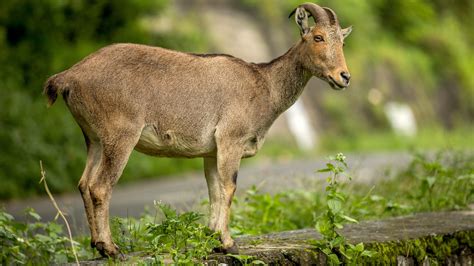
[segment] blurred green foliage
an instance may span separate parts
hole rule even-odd
[[[42,159],[50,177],[50,185],[53,192],[69,191],[75,187],[84,166],[85,150],[81,132],[62,101],[58,101],[53,108],[46,109],[45,99],[41,94],[43,82],[51,75],[67,68],[98,48],[116,42],[130,42],[143,43],[186,51],[203,52],[208,48],[206,33],[190,17],[177,13],[171,15],[177,19],[171,22],[171,30],[157,32],[146,18],[159,18],[169,10],[170,0],[2,0],[0,4],[0,147],[0,199],[29,196],[43,190],[37,184],[39,177],[38,161]],[[368,1],[350,0],[314,1],[335,10],[343,26],[354,25],[354,33],[346,40],[345,54],[353,77],[351,88],[342,96],[337,92],[324,88],[314,91],[314,102],[323,117],[331,117],[317,122],[326,134],[322,139],[322,149],[344,147],[373,146],[379,143],[398,143],[391,138],[365,144],[367,139],[357,136],[366,136],[374,130],[383,132],[388,126],[383,110],[383,104],[372,104],[367,99],[368,89],[375,88],[382,92],[383,101],[401,101],[410,104],[422,126],[429,128],[452,128],[472,124],[474,115],[474,57],[472,50],[474,46],[474,2],[467,0],[452,1],[404,0],[400,1],[378,0]],[[297,39],[295,25],[287,20],[288,13],[304,0],[239,0],[238,5],[257,15],[270,31],[286,31]],[[150,176],[171,174],[186,169],[197,169],[201,167],[200,160],[157,159],[134,153],[124,173],[123,181]],[[468,133],[457,138],[461,142]],[[430,133],[424,142],[430,142]],[[471,140],[467,147],[474,146]]]
[[[81,132],[62,101],[58,101],[53,108],[47,109],[45,98],[41,95],[43,82],[51,75],[68,68],[88,54],[108,44],[116,42],[130,42],[145,43],[184,50],[203,50],[206,44],[201,34],[191,27],[184,27],[173,32],[153,33],[144,26],[143,18],[147,16],[158,16],[167,10],[168,0],[79,0],[5,0],[0,2],[0,105],[2,109],[0,119],[0,199],[23,197],[42,191],[39,185],[39,159],[43,161],[50,177],[50,185],[53,192],[67,191],[75,188],[85,163],[85,147]],[[179,160],[172,163],[168,160],[159,160],[132,155],[130,163],[135,172],[126,171],[124,175],[134,177],[148,175],[153,171],[156,175],[173,173],[182,168],[193,169],[200,166],[200,162]]]
[[[387,128],[387,121],[383,115],[383,103],[390,101],[405,102],[411,106],[421,127],[437,125],[450,129],[474,123],[474,77],[471,73],[474,68],[474,2],[467,0],[454,1],[436,0],[402,0],[398,1],[382,0],[316,0],[318,5],[331,7],[337,14],[342,28],[353,24],[353,33],[346,39],[345,56],[352,75],[351,86],[341,97],[340,93],[325,89],[314,92],[313,101],[322,106],[318,111],[323,113],[320,117],[332,117],[318,122],[325,131],[329,129],[342,135],[353,134],[358,131]],[[268,28],[279,30],[293,24],[288,22],[287,16],[291,10],[304,1],[294,0],[241,0],[244,6],[267,18]],[[368,91],[373,88],[378,89],[383,97],[381,104],[373,104],[368,99]],[[297,31],[292,31],[296,39]]]

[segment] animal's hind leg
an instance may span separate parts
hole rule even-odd
[[[100,162],[102,150],[100,143],[97,141],[91,140],[91,138],[87,136],[85,132],[83,131],[87,147],[87,157],[86,164],[85,168],[78,185],[79,190],[81,194],[83,200],[88,223],[91,234],[91,246],[94,247],[95,241],[97,237],[97,232],[95,223],[94,208],[90,194],[88,184],[91,178],[97,171]]]
[[[126,131],[114,131],[114,135],[102,139],[102,154],[99,167],[97,172],[89,182],[89,188],[94,210],[95,224],[97,232],[97,237],[95,240],[95,245],[98,251],[104,256],[115,257],[119,255],[118,247],[113,243],[109,225],[109,205],[113,186],[115,185],[121,175],[130,155],[140,136],[140,132]]]

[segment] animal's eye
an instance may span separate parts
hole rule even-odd
[[[314,36],[314,41],[317,42],[323,42],[324,40],[324,39],[321,35],[318,35]]]

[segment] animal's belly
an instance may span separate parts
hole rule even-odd
[[[152,156],[169,157],[186,157],[190,158],[195,157],[200,157],[214,155],[216,150],[216,146],[213,138],[204,136],[193,136],[189,135],[169,129],[161,131],[152,126],[146,126],[143,130],[139,140],[135,148],[138,151]]]

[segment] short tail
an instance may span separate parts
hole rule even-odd
[[[48,106],[49,106],[53,105],[59,95],[62,94],[65,89],[65,87],[58,73],[55,75],[51,76],[46,82],[43,89],[43,94],[47,96],[48,100]]]

